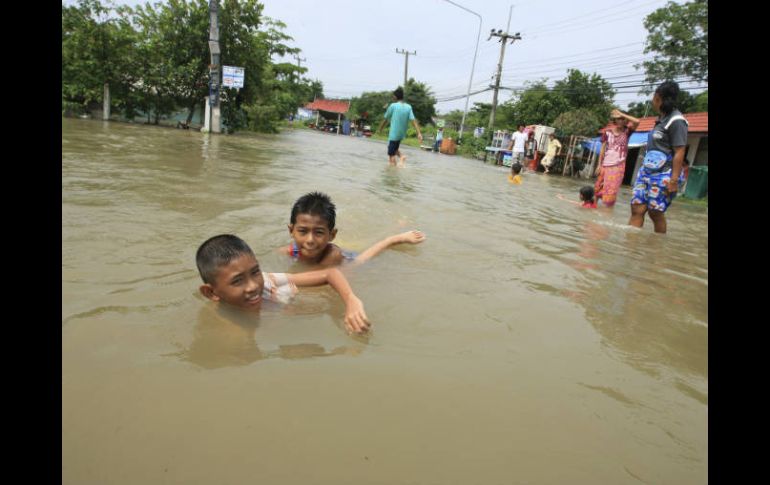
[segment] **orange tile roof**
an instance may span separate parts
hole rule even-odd
[[[322,99],[318,99],[305,105],[304,108],[311,110],[320,110],[335,113],[346,113],[349,109],[350,105],[350,101],[342,100]]]
[[[689,124],[688,131],[690,133],[708,133],[708,112],[700,112],[696,113],[687,113],[683,115]],[[635,132],[646,132],[652,130],[655,124],[656,117],[645,117],[640,119],[640,123]],[[613,124],[610,122],[603,128],[599,130],[601,134]]]

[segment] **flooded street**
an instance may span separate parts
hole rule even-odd
[[[707,484],[708,346],[708,209],[677,200],[667,213],[668,235],[656,235],[648,218],[642,231],[628,227],[630,187],[622,187],[615,210],[584,210],[556,198],[560,193],[576,201],[579,187],[589,181],[525,173],[522,186],[508,184],[507,169],[472,160],[401,148],[408,157],[406,169],[388,167],[385,143],[299,130],[272,136],[245,134],[209,137],[198,132],[74,119],[62,119],[62,484],[246,483],[291,484]],[[329,194],[337,207],[337,245],[357,252],[390,235],[416,228],[428,235],[424,244],[389,249],[370,262],[346,273],[374,326],[370,337],[349,337],[343,329],[344,304],[330,287],[303,289],[291,306],[265,308],[258,317],[220,312],[199,295],[195,251],[204,240],[219,233],[236,233],[253,248],[265,272],[292,271],[292,263],[274,250],[290,242],[287,225],[294,200],[315,189]]]

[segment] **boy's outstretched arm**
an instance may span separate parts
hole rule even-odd
[[[413,230],[388,237],[378,242],[360,254],[354,259],[353,264],[357,265],[364,263],[390,247],[397,244],[404,243],[418,244],[425,240],[425,235],[421,231]]]
[[[370,323],[365,313],[363,304],[353,291],[344,275],[335,267],[326,269],[301,273],[287,274],[289,282],[294,284],[299,287],[304,287],[319,286],[324,284],[328,284],[338,292],[346,305],[346,311],[344,321],[348,331],[359,333],[363,333],[370,329]]]
[[[581,204],[581,203],[571,200],[568,199],[561,194],[557,194],[556,197],[557,198],[561,200],[565,201],[574,205],[580,206]]]
[[[377,132],[380,132],[388,120],[387,119],[383,119],[380,125],[377,130]]]

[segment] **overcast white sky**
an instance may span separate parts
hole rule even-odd
[[[408,75],[429,85],[439,101],[436,109],[441,113],[464,107],[465,98],[448,101],[440,100],[466,94],[479,30],[478,17],[444,0],[392,0],[387,3],[367,0],[264,0],[264,14],[287,24],[286,32],[294,38],[293,45],[302,49],[303,66],[308,68],[307,77],[322,80],[327,98],[348,98],[366,91],[391,90],[404,82],[404,55],[396,53],[396,49],[417,52],[416,56],[410,55]],[[644,16],[668,3],[664,0],[536,0],[511,2],[500,0],[451,0],[482,16],[481,33],[471,91],[489,87],[499,59],[500,45],[497,38],[488,39],[490,29],[506,29],[510,6],[513,5],[509,33],[520,32],[522,39],[506,46],[501,85],[516,88],[523,87],[526,83],[546,77],[549,85],[565,76],[568,67],[599,74],[617,87],[616,103],[624,109],[630,102],[648,99],[636,94],[644,77],[643,71],[634,69],[634,65],[651,56],[642,54],[647,33],[643,25]],[[492,92],[488,91],[471,97],[472,102],[491,102]],[[703,86],[697,82],[681,82],[682,89]],[[501,91],[500,102],[510,99],[511,91]],[[118,0],[114,3],[134,5],[142,2],[131,0]],[[693,94],[704,89],[690,89]]]

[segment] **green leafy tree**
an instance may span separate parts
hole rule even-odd
[[[272,63],[271,58],[287,56],[300,53],[300,49],[287,44],[294,39],[283,31],[287,26],[282,22],[266,17],[260,17],[263,6],[255,0],[238,1],[228,0],[225,4],[228,16],[232,16],[235,30],[240,29],[240,35],[223,44],[227,47],[227,59],[233,59],[246,69],[246,80],[241,91],[226,90],[225,100],[227,107],[223,104],[223,116],[231,131],[246,125],[251,130],[266,132],[276,132],[280,121],[307,102],[322,88],[322,84],[301,78],[301,74],[308,70],[287,62]],[[223,46],[223,60],[225,55],[225,50]]]
[[[708,112],[708,90],[694,96],[687,91],[681,90],[677,100],[677,108],[683,113]],[[642,102],[634,102],[629,104],[627,111],[630,115],[637,117],[654,116],[658,116],[652,107],[651,100]]]
[[[355,116],[367,119],[371,125],[377,124],[381,121],[386,110],[390,103],[394,102],[392,91],[380,91],[376,92],[365,92],[351,100],[351,106],[349,112]],[[427,85],[410,78],[407,83],[408,89],[404,100],[411,105],[417,121],[422,126],[432,122],[432,117],[436,116],[435,107],[435,98]]]
[[[276,75],[272,68],[270,57],[277,47],[272,46],[271,26],[266,24],[269,19],[262,17],[263,5],[255,0],[224,0],[220,6],[219,23],[221,58],[224,65],[243,67],[245,71],[243,89],[222,88],[221,97],[221,110],[223,123],[231,133],[246,127],[256,131],[271,132],[275,131],[275,123],[280,117],[273,104],[273,92],[279,89],[275,82]]]
[[[594,137],[603,124],[597,116],[592,110],[582,108],[575,110],[566,112],[561,114],[554,120],[553,125],[556,129],[559,136],[568,136],[573,135]]]
[[[466,118],[466,126],[479,126],[486,129],[491,112],[492,104],[490,103],[474,102],[473,107],[470,109]]]
[[[504,125],[509,127],[521,123],[526,125],[537,124],[549,125],[562,113],[570,109],[569,99],[560,91],[552,90],[546,86],[546,79],[531,84],[518,96],[502,104],[498,110],[499,116]]]
[[[423,126],[431,122],[436,113],[435,108],[436,99],[430,89],[426,84],[416,81],[411,77],[407,82],[405,98],[405,102],[411,105],[416,119]]]
[[[209,8],[206,0],[170,0],[166,3],[148,4],[127,11],[141,32],[142,40],[138,46],[141,56],[135,68],[142,74],[140,91],[146,99],[143,104],[154,112],[156,125],[161,115],[170,114],[178,105],[188,109],[188,124],[191,120],[196,107],[208,93],[209,61],[208,33],[209,29]]]
[[[450,129],[455,130],[459,130],[460,125],[462,121],[463,115],[463,110],[453,110],[449,112],[439,116],[446,122],[445,131]],[[470,127],[469,117],[466,116],[466,123]]]
[[[648,100],[643,102],[633,102],[628,105],[626,112],[632,116],[639,118],[654,115],[654,112],[650,101]]]
[[[132,50],[136,37],[136,33],[130,24],[123,19],[115,16],[113,9],[102,4],[97,0],[79,0],[76,5],[68,6],[62,5],[62,103],[81,111],[98,106],[98,102],[103,99],[105,83],[111,87],[111,101],[116,102],[126,95],[128,84],[125,74],[128,70],[127,65],[132,57]]]
[[[377,92],[363,92],[360,96],[352,98],[349,112],[354,116],[366,119],[370,125],[374,126],[380,122],[388,106],[393,100],[392,92],[388,91],[381,91]]]
[[[317,99],[324,99],[323,87],[323,83],[319,80],[306,80],[306,85],[308,92],[307,96],[305,98],[307,102]]]
[[[708,82],[708,0],[696,0],[683,4],[669,2],[663,7],[656,10],[645,18],[644,25],[648,32],[645,53],[655,53],[655,59],[641,63],[645,70],[647,83],[654,84],[684,76]],[[651,87],[644,91],[650,93],[655,88]]]
[[[597,74],[590,75],[575,69],[570,69],[567,76],[554,84],[553,91],[566,99],[569,110],[580,110],[584,109],[590,111],[599,119],[603,120],[607,118],[612,110],[615,91],[610,83]]]
[[[695,112],[708,112],[708,89],[695,97]]]
[[[131,7],[106,7],[97,0],[79,0],[76,5],[62,7],[62,105],[65,110],[83,111],[97,106],[102,97],[105,83],[109,84],[113,103],[130,119],[140,112],[146,112],[148,122],[158,123],[163,116],[181,108],[188,109],[188,124],[208,93],[210,72],[209,31],[209,2],[205,0],[173,0]],[[292,38],[285,31],[287,25],[262,15],[263,6],[258,0],[220,0],[219,17],[221,63],[245,68],[244,86],[240,90],[225,88],[220,92],[223,121],[229,131],[245,128],[273,133],[282,119],[313,98],[323,98],[323,83],[302,77],[308,70],[290,63],[271,60],[299,53],[299,48],[290,45]]]

